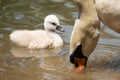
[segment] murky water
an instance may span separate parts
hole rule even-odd
[[[98,45],[94,52],[90,55],[87,66],[86,70],[80,73],[76,73],[72,72],[73,66],[69,61],[69,57],[68,53],[69,47],[69,40],[72,29],[72,26],[77,16],[77,9],[73,2],[69,0],[0,0],[0,80],[120,80],[120,34],[117,33],[109,29],[102,25],[101,30],[101,34]],[[65,42],[65,46],[63,48],[49,49],[50,50],[45,49],[39,50],[29,50],[25,48],[15,46],[11,43],[9,39],[9,35],[13,30],[24,29],[43,29],[43,23],[44,17],[49,14],[55,14],[59,17],[61,24],[66,31],[67,32],[63,33],[57,32],[61,35]]]

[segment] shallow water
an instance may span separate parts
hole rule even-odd
[[[69,40],[72,29],[72,25],[74,24],[74,21],[77,17],[77,9],[73,2],[68,0],[0,0],[0,80],[81,80],[119,80],[120,78],[120,34],[117,33],[109,29],[103,25],[101,25],[101,35],[97,46],[95,50],[90,56],[88,62],[87,67],[83,72],[79,73],[75,73],[72,71],[73,67],[73,66],[69,61],[69,53],[68,55],[69,47]],[[36,50],[29,50],[25,48],[15,46],[15,45],[11,44],[10,40],[9,39],[9,35],[12,31],[20,29],[43,29],[43,21],[44,17],[49,14],[55,14],[59,17],[61,24],[65,30],[65,33],[56,32],[61,35],[65,42],[65,46],[62,48],[51,49],[47,50],[48,49]]]

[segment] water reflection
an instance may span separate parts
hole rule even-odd
[[[73,67],[71,63],[69,61],[69,56],[68,52],[69,48],[69,41],[74,21],[77,16],[77,9],[72,1],[68,0],[0,0],[0,80],[52,80],[80,80],[78,79],[85,80],[119,80],[120,78],[119,76],[120,74],[120,34],[117,33],[109,29],[104,26],[101,27],[101,34],[98,45],[94,52],[90,55],[87,66],[86,70],[80,73],[75,73],[72,71]],[[64,33],[58,33],[61,35],[65,42],[65,46],[62,48],[58,48],[50,50],[44,50],[46,49],[38,50],[29,50],[25,48],[19,47],[17,47],[11,44],[10,40],[8,35],[14,30],[23,29],[33,29],[31,30],[39,29],[43,29],[43,23],[44,17],[49,14],[56,14],[60,20],[61,23],[66,32]]]
[[[39,58],[42,57],[48,57],[57,56],[58,54],[58,52],[59,54],[61,50],[62,52],[62,48],[61,47],[50,49],[46,49],[34,50],[30,50],[24,47],[12,46],[11,50],[12,54],[16,57],[24,57],[22,58],[31,57]]]

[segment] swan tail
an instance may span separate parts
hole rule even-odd
[[[30,32],[26,30],[23,31],[19,30],[20,31],[15,31],[10,34],[9,37],[10,35],[10,40],[14,43],[19,46],[28,46],[30,41],[29,42],[30,38],[29,40],[30,36],[29,38],[30,34]],[[28,34],[29,32],[29,36]]]

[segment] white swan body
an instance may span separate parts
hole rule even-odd
[[[120,0],[95,0],[96,4],[95,2],[96,6],[96,9],[99,17],[102,22],[107,26],[113,30],[119,33],[120,33]]]
[[[14,43],[19,46],[24,46],[30,48],[28,49],[33,49],[46,48],[50,48],[59,47],[63,45],[64,43],[62,39],[59,35],[55,33],[55,30],[58,29],[61,31],[65,31],[59,26],[59,21],[57,17],[54,15],[49,15],[45,18],[44,23],[45,30],[19,30],[15,31],[10,34],[10,40]]]

